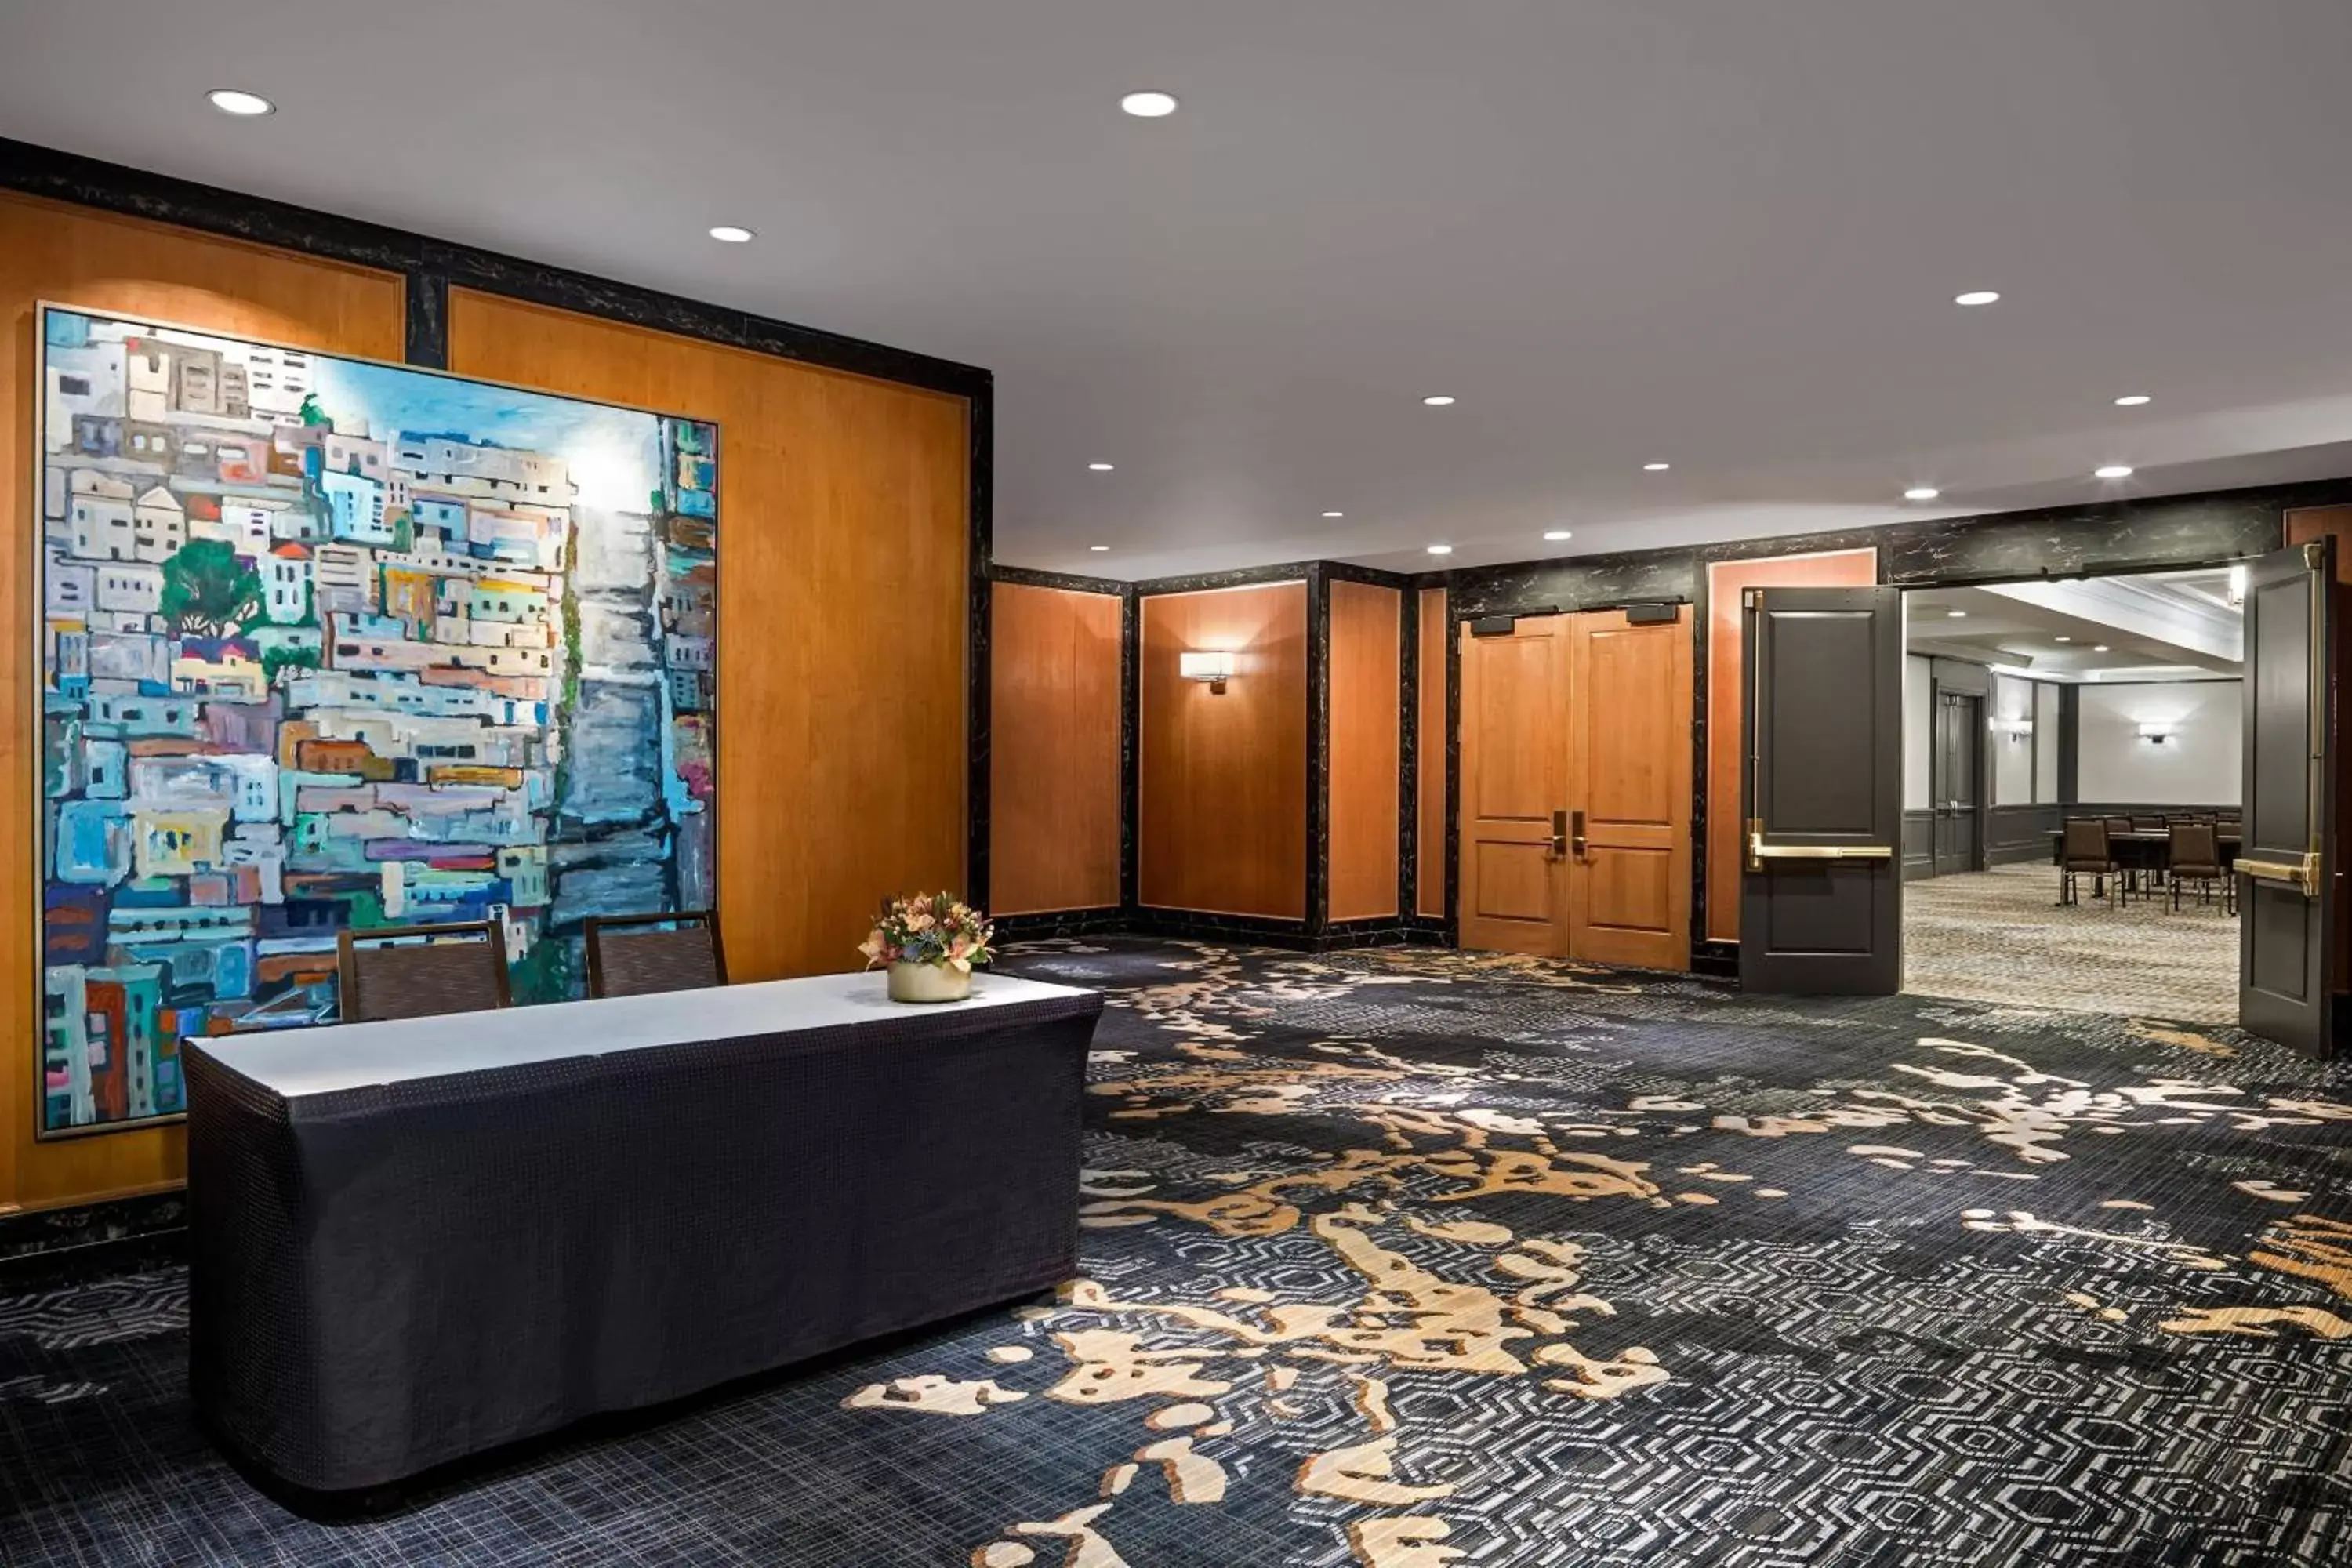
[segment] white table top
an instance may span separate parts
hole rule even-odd
[[[877,971],[627,997],[588,1000],[398,1020],[205,1037],[191,1041],[220,1064],[289,1098],[654,1047],[934,1016],[945,1017],[1024,1002],[1091,994],[1082,989],[985,973],[975,976],[971,997],[961,1003],[893,1004],[886,995],[886,976]]]

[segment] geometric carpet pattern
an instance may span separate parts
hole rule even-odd
[[[0,1300],[0,1560],[11,1563],[709,1563],[1008,1568],[1433,1568],[1475,1565],[2331,1564],[2352,1560],[2352,1085],[2346,1072],[2221,1027],[1920,998],[1748,1001],[1720,985],[1544,961],[1407,950],[1307,955],[1112,938],[1014,949],[1004,968],[1108,994],[1090,1076],[1081,1276],[1060,1291],[488,1466],[363,1522],[298,1520],[250,1490],[194,1434],[185,1405],[184,1275],[173,1269]]]
[[[2166,896],[2106,902],[2090,898],[2091,880],[2084,878],[2080,903],[2058,905],[2059,872],[2040,862],[1910,881],[1903,885],[1905,989],[1924,994],[1990,1002],[2152,1015],[2187,1022],[2229,1023],[2237,1017],[2240,930],[2236,918],[2223,913],[2218,894],[2207,903],[2184,888],[2182,909],[2174,912]]]

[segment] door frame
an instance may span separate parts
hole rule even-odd
[[[1979,729],[1975,736],[1972,817],[1973,847],[1966,871],[1981,871],[1987,868],[1990,801],[1990,752],[1981,726],[1992,710],[1994,697],[1993,673],[1989,666],[1939,655],[1927,656],[1929,661],[1930,809],[1940,813],[1939,784],[1943,775],[1940,754],[1933,740],[1945,693],[1977,698]],[[1944,874],[1937,868],[1931,844],[1929,878]],[[1906,608],[1910,590],[1906,587]]]

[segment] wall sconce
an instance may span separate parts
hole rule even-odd
[[[1997,718],[1991,721],[1993,730],[1999,733],[2006,734],[2012,742],[2024,740],[2031,736],[2034,730],[2034,721],[2027,718]]]
[[[2179,725],[2171,721],[2148,721],[2138,723],[2137,731],[2140,738],[2156,744],[2162,744],[2179,733]]]
[[[1235,674],[1235,655],[1230,651],[1180,652],[1180,673],[1184,679],[1208,682],[1212,694],[1224,694],[1227,681]]]
[[[2249,569],[2243,563],[2231,565],[2228,574],[2227,601],[2231,609],[2242,608],[2249,586]]]

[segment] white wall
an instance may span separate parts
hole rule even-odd
[[[2077,798],[2083,802],[2165,805],[2240,805],[2242,732],[2242,682],[2215,681],[2081,686]],[[2180,732],[2160,744],[2139,738],[2137,725],[2159,721],[2176,723]]]
[[[1906,810],[1922,810],[1930,808],[1932,731],[1930,660],[1924,656],[1906,655],[1904,674],[1904,750],[1905,766],[1904,805]]]
[[[2033,800],[2034,752],[2035,735],[2012,737],[1989,723],[1984,743],[1990,750],[1993,805],[2026,805]],[[2013,676],[1994,675],[1990,721],[2033,720],[2033,683]]]

